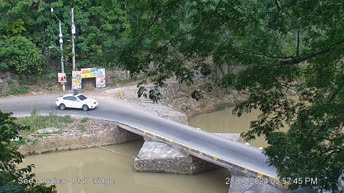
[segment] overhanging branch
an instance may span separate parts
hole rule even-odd
[[[344,40],[339,42],[338,42],[328,46],[327,48],[321,50],[315,51],[308,55],[304,56],[276,56],[270,55],[266,53],[258,53],[250,50],[242,49],[241,50],[248,53],[253,55],[258,56],[264,57],[270,59],[279,60],[280,65],[297,64],[307,60],[320,55],[328,52],[336,48],[337,46],[344,45]]]
[[[342,45],[344,44],[344,40],[342,41],[341,41],[331,45],[327,48],[320,50],[314,52],[308,55],[299,57],[295,57],[287,59],[283,58],[280,59],[280,64],[284,65],[289,64],[296,64],[307,60],[320,55],[328,52],[332,50],[337,46]]]

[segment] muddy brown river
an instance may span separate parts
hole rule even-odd
[[[189,125],[195,127],[201,128],[201,129],[209,132],[220,133],[240,133],[245,132],[249,130],[250,123],[252,120],[256,120],[260,112],[258,111],[253,111],[248,114],[244,114],[240,117],[232,115],[232,108],[228,108],[223,110],[211,113],[203,114],[197,116],[190,120],[189,121]],[[249,141],[249,145],[250,144],[257,147],[266,147],[267,143],[264,137],[257,137],[255,140]],[[244,141],[242,138],[241,140],[243,143]]]
[[[228,193],[228,185],[224,184],[229,172],[225,169],[220,169],[196,175],[180,175],[156,173],[149,173],[135,172],[133,165],[134,161],[132,157],[125,156],[102,148],[89,148],[91,149],[76,150],[43,154],[39,155],[29,156],[24,160],[24,164],[34,163],[36,167],[35,171],[37,180],[55,180],[61,183],[63,179],[64,184],[57,184],[58,193]],[[108,149],[136,156],[143,142],[135,142],[124,144],[107,146]]]

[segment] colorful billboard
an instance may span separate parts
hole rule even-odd
[[[62,83],[60,82],[66,82],[66,73],[58,73],[58,82]]]
[[[96,88],[104,88],[105,86],[105,69],[98,69],[97,71],[96,84]]]
[[[72,71],[72,90],[80,90],[82,87],[82,72],[80,71]]]
[[[83,78],[96,78],[97,76],[97,69],[95,68],[83,68],[81,69],[82,77]]]

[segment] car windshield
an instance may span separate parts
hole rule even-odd
[[[84,95],[80,95],[77,97],[81,100],[83,100],[87,99]]]

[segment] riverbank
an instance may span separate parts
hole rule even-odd
[[[197,84],[191,87],[185,84],[180,84],[173,80],[169,80],[163,87],[159,88],[161,95],[161,99],[158,104],[154,103],[149,99],[142,98],[138,98],[137,94],[138,90],[136,85],[117,87],[119,88],[110,88],[103,90],[102,95],[105,96],[114,97],[115,99],[124,100],[125,102],[140,106],[152,112],[157,112],[164,117],[164,114],[170,114],[168,113],[163,113],[167,107],[167,109],[171,108],[181,113],[185,114],[188,120],[189,120],[196,116],[201,114],[208,113],[225,109],[234,106],[239,102],[247,99],[248,95],[246,92],[238,92],[233,90],[226,93],[224,90],[217,88],[213,90],[208,92],[204,92],[202,96],[199,100],[193,99],[191,96],[192,91],[199,85]],[[154,84],[147,84],[145,86],[147,90],[154,88]],[[201,86],[203,85],[199,83]]]
[[[87,148],[99,146],[103,146],[124,143],[141,139],[143,138],[118,127],[117,123],[111,122],[110,121],[96,120],[85,118],[80,119],[76,118],[72,118],[69,116],[58,116],[54,114],[47,115],[49,116],[32,115],[29,117],[21,117],[17,118],[17,122],[31,127],[30,131],[24,131],[19,134],[23,137],[20,141],[16,142],[19,146],[19,151],[25,155],[29,155],[45,153],[57,151],[61,151]]]

